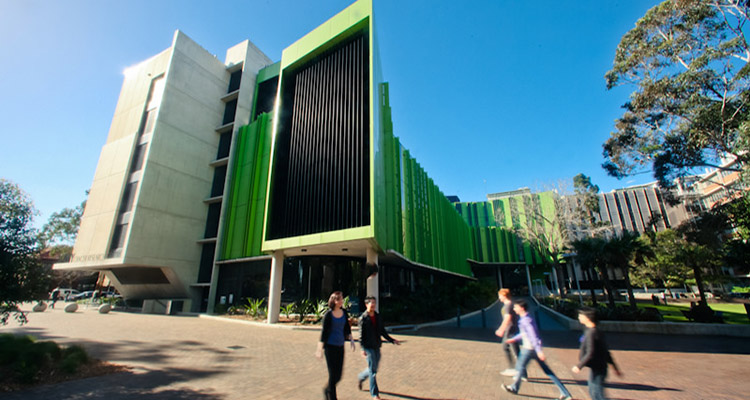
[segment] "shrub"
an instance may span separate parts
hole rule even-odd
[[[280,311],[285,315],[287,319],[291,319],[291,315],[294,311],[295,307],[295,303],[289,303],[284,306],[281,306]]]
[[[304,322],[307,315],[311,313],[314,307],[314,303],[308,299],[303,299],[298,302],[294,303],[295,307],[294,306],[294,311],[299,317],[299,322]]]
[[[60,363],[60,369],[67,373],[73,373],[77,370],[79,366],[88,362],[89,358],[86,352],[81,346],[73,345],[63,350],[62,355],[62,360]]]
[[[246,310],[246,314],[254,318],[259,318],[265,315],[266,309],[263,307],[264,299],[256,299],[248,298],[247,301],[249,303],[244,306]]]
[[[0,337],[0,369],[9,372],[17,382],[28,384],[38,379],[40,370],[47,368],[57,368],[67,373],[74,373],[80,365],[88,363],[90,357],[82,347],[75,345],[61,349],[54,341],[36,341],[30,336],[17,336],[3,333]]]

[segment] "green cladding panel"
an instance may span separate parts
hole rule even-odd
[[[554,195],[551,191],[542,193],[518,195],[494,200],[490,202],[470,202],[456,203],[455,208],[460,214],[464,221],[470,226],[472,243],[473,259],[482,262],[494,263],[515,262],[524,262],[529,265],[546,265],[539,252],[512,231],[536,222],[529,207],[539,207],[546,219],[551,219],[554,214]]]
[[[472,256],[471,239],[471,232],[468,225],[420,165],[400,143],[394,135],[389,102],[388,84],[384,83],[379,86],[377,103],[380,129],[375,138],[374,182],[375,206],[375,237],[378,244],[383,250],[392,250],[398,252],[411,261],[432,266],[436,268],[468,276],[472,275],[467,260]]]
[[[226,209],[225,229],[220,256],[222,260],[242,258],[261,255],[262,233],[267,181],[269,167],[271,130],[270,115],[264,112],[253,123],[239,129],[234,156],[230,193],[228,197]]]

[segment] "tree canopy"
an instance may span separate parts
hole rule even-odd
[[[26,320],[25,314],[18,309],[18,303],[42,299],[46,296],[49,274],[41,264],[38,257],[37,234],[31,225],[35,211],[33,204],[27,195],[15,184],[0,178],[0,325],[6,324],[12,313],[23,324]]]
[[[616,122],[614,131],[603,146],[606,162],[602,165],[610,175],[620,178],[643,172],[650,168],[662,187],[672,187],[674,179],[691,174],[694,169],[704,167],[738,170],[750,160],[750,46],[747,41],[749,4],[748,0],[667,0],[648,11],[622,39],[617,48],[613,68],[606,74],[607,88],[633,84],[636,88],[623,108],[625,112]],[[722,167],[720,159],[727,155],[733,156],[740,162],[730,167]]]

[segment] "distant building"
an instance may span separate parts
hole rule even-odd
[[[693,217],[683,202],[673,205],[666,201],[664,192],[658,187],[657,182],[613,190],[612,192],[599,194],[599,220],[611,226],[614,233],[619,234],[625,230],[641,234],[648,230],[657,231],[674,228]]]

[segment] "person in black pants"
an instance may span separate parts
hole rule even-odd
[[[386,332],[383,320],[376,311],[376,299],[372,295],[365,298],[366,311],[362,315],[359,321],[360,337],[360,343],[363,351],[363,355],[367,357],[368,367],[358,375],[358,389],[362,390],[362,383],[369,378],[369,388],[371,396],[376,400],[380,400],[376,377],[380,358],[381,336],[393,344],[399,345],[401,342],[393,338]]]
[[[331,294],[329,298],[328,305],[330,309],[323,317],[323,327],[320,339],[316,353],[316,357],[321,358],[324,350],[326,359],[329,376],[328,383],[324,390],[324,395],[326,400],[337,400],[336,385],[341,380],[344,358],[344,345],[346,340],[350,340],[352,350],[355,350],[355,346],[351,332],[348,313],[343,308],[343,297],[342,292],[338,291]]]
[[[622,374],[612,358],[601,333],[597,328],[597,318],[594,309],[588,308],[580,308],[578,318],[580,323],[586,328],[581,340],[579,359],[579,363],[571,369],[575,373],[580,372],[582,368],[589,367],[591,371],[589,376],[588,383],[589,394],[593,400],[604,400],[604,384],[607,374],[608,364],[612,365],[615,372],[618,376],[622,376]]]

